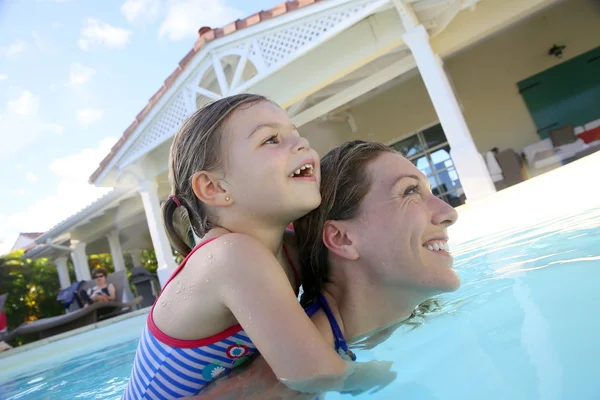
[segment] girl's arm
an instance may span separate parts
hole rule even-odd
[[[343,360],[323,337],[301,307],[285,273],[278,261],[262,244],[250,236],[238,234],[226,235],[229,246],[215,245],[215,269],[219,271],[217,282],[219,293],[226,307],[231,311],[274,372],[277,378],[293,389],[309,392],[320,392],[330,390],[361,390],[377,385],[372,374],[365,370],[367,363],[350,363]],[[369,369],[374,366],[369,362]],[[385,369],[391,366],[386,364]]]
[[[233,370],[225,376],[212,382],[197,395],[186,398],[184,400],[255,400],[259,400],[276,398],[283,400],[315,400],[315,393],[303,393],[292,390],[278,380],[273,371],[264,358],[258,355],[254,360]],[[334,344],[334,338],[327,318],[322,311],[317,311],[311,319],[329,346],[333,348]]]

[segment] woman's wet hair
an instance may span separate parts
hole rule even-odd
[[[358,215],[361,203],[371,187],[371,178],[367,172],[367,166],[379,156],[384,153],[398,153],[391,148],[380,143],[355,140],[341,145],[328,152],[321,160],[321,194],[322,200],[319,207],[295,222],[294,226],[297,236],[303,280],[303,294],[301,299],[303,306],[308,306],[316,300],[321,292],[329,274],[328,250],[322,240],[322,234],[325,223],[330,220],[348,220],[354,218]]]
[[[189,239],[189,224],[198,237],[202,237],[215,226],[215,222],[208,214],[205,208],[195,194],[192,187],[192,176],[199,171],[212,171],[222,167],[222,162],[224,158],[221,142],[224,126],[235,110],[247,106],[251,106],[261,101],[268,101],[264,96],[252,94],[238,94],[221,99],[207,105],[193,113],[180,127],[171,145],[169,164],[169,179],[171,187],[171,196],[162,204],[162,211],[163,221],[169,238],[172,244],[179,253],[185,256],[191,252],[192,246]],[[186,213],[180,212],[178,218],[175,212],[179,209],[185,209]]]

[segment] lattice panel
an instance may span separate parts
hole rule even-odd
[[[269,67],[279,62],[297,50],[312,42],[320,36],[342,22],[365,8],[367,4],[363,4],[327,15],[311,21],[307,21],[258,39],[258,43],[260,48],[265,65]],[[256,49],[252,49],[255,55]]]
[[[153,120],[149,127],[147,127],[137,139],[120,163],[122,165],[126,165],[138,157],[149,152],[167,139],[173,136],[180,125],[190,113],[184,91],[182,90],[165,106],[157,118]]]

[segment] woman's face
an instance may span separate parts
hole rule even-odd
[[[453,259],[448,250],[447,243],[447,228],[457,220],[457,213],[452,207],[432,194],[426,177],[409,161],[400,155],[392,153],[383,153],[367,166],[367,172],[371,179],[371,186],[360,207],[359,215],[349,223],[349,233],[358,247],[361,264],[368,268],[371,278],[385,285],[392,285],[416,292],[425,292],[428,296],[458,289],[461,283],[453,268]]]

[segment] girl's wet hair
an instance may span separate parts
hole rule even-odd
[[[325,223],[330,220],[348,220],[357,216],[361,202],[368,192],[371,185],[371,178],[367,172],[367,165],[383,153],[397,153],[392,148],[380,143],[355,140],[341,145],[328,152],[321,160],[321,194],[322,200],[320,206],[294,223],[294,227],[297,235],[303,280],[303,295],[301,301],[304,306],[310,305],[318,298],[329,275],[329,269],[328,250],[322,240],[322,234]]]
[[[193,113],[180,127],[171,146],[169,164],[169,179],[171,186],[171,194],[176,198],[170,197],[163,203],[162,210],[163,221],[169,238],[172,244],[179,253],[185,256],[191,252],[192,247],[188,227],[188,222],[198,237],[202,237],[216,225],[192,190],[192,176],[199,171],[213,171],[222,166],[223,157],[221,143],[221,139],[223,135],[223,127],[234,111],[243,106],[252,106],[258,102],[268,100],[263,96],[252,94],[238,94],[221,99],[209,104]],[[185,209],[187,213],[181,213],[176,221],[176,209]]]

